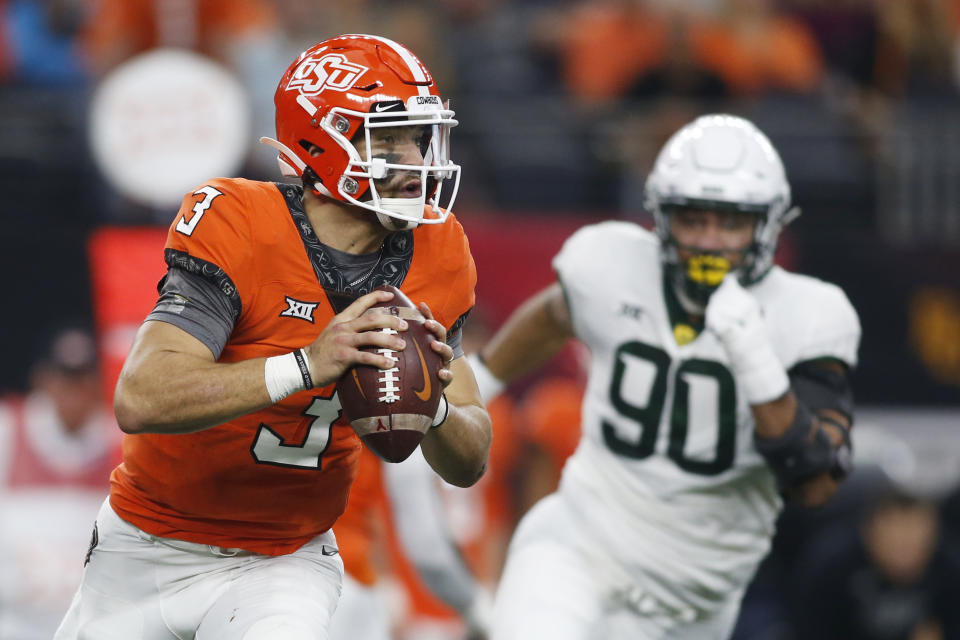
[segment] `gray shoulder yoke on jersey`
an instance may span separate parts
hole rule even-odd
[[[160,297],[147,319],[167,322],[185,331],[206,345],[216,359],[218,359],[234,327],[234,312],[232,304],[228,296],[210,280],[177,267],[170,267],[162,282],[160,289]]]

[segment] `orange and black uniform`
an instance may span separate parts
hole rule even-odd
[[[385,283],[396,285],[414,302],[424,301],[448,331],[456,328],[474,304],[475,268],[463,230],[452,214],[442,225],[427,225],[389,235],[376,267],[360,286],[352,291],[322,249],[303,211],[298,186],[233,179],[216,179],[186,197],[168,235],[165,256],[169,266],[187,270],[212,282],[230,299],[236,321],[218,361],[231,362],[283,354],[311,343],[340,309],[357,296]],[[203,431],[187,434],[142,434],[124,437],[123,462],[112,474],[110,504],[122,518],[153,535],[274,555],[289,553],[332,526],[345,507],[361,444],[343,417],[324,423],[308,410],[317,399],[330,399],[335,392],[334,385],[297,393],[274,405]],[[258,459],[254,444],[264,434],[293,449],[324,436],[327,443],[316,460],[291,466]]]

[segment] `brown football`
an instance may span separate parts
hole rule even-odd
[[[436,414],[442,394],[442,386],[436,374],[443,364],[441,358],[430,346],[435,337],[424,325],[425,318],[404,293],[391,285],[383,285],[377,289],[392,291],[395,298],[372,307],[405,318],[409,328],[402,334],[407,346],[401,351],[383,350],[368,346],[368,351],[387,353],[397,360],[396,366],[389,370],[360,365],[347,370],[337,383],[337,391],[344,414],[365,445],[386,462],[401,462],[415,450],[428,430]]]

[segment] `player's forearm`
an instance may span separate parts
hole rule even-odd
[[[777,438],[781,436],[788,430],[794,419],[797,409],[797,399],[794,393],[788,390],[785,394],[771,401],[758,404],[754,404],[750,406],[755,422],[755,431],[758,436],[765,438]]]
[[[114,398],[114,407],[120,429],[128,433],[186,433],[206,429],[240,416],[272,405],[264,380],[264,359],[260,358],[236,363],[218,363],[206,361],[193,355],[168,352],[153,354],[142,362],[127,363],[119,379]]]
[[[425,457],[434,471],[447,482],[455,486],[468,487],[476,483],[485,471],[492,437],[491,421],[487,412],[483,407],[473,404],[462,404],[458,406],[451,402],[446,420],[438,427],[429,431],[420,445]]]
[[[491,373],[502,382],[508,383],[541,366],[557,353],[573,335],[568,312],[560,284],[554,284],[531,298],[517,309],[480,352],[481,358]]]

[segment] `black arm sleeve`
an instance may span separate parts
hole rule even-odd
[[[234,327],[234,309],[228,296],[210,280],[177,267],[171,267],[159,286],[160,296],[152,312],[147,316],[147,320],[156,320],[169,323],[185,331],[205,344],[210,350],[214,357],[218,359]]]
[[[809,361],[799,363],[790,369],[789,374],[792,389],[800,401],[815,414],[823,409],[830,409],[843,414],[851,424],[853,423],[854,401],[845,364],[842,373],[825,366],[823,361]],[[830,360],[826,362],[835,362],[842,365],[840,361]]]

